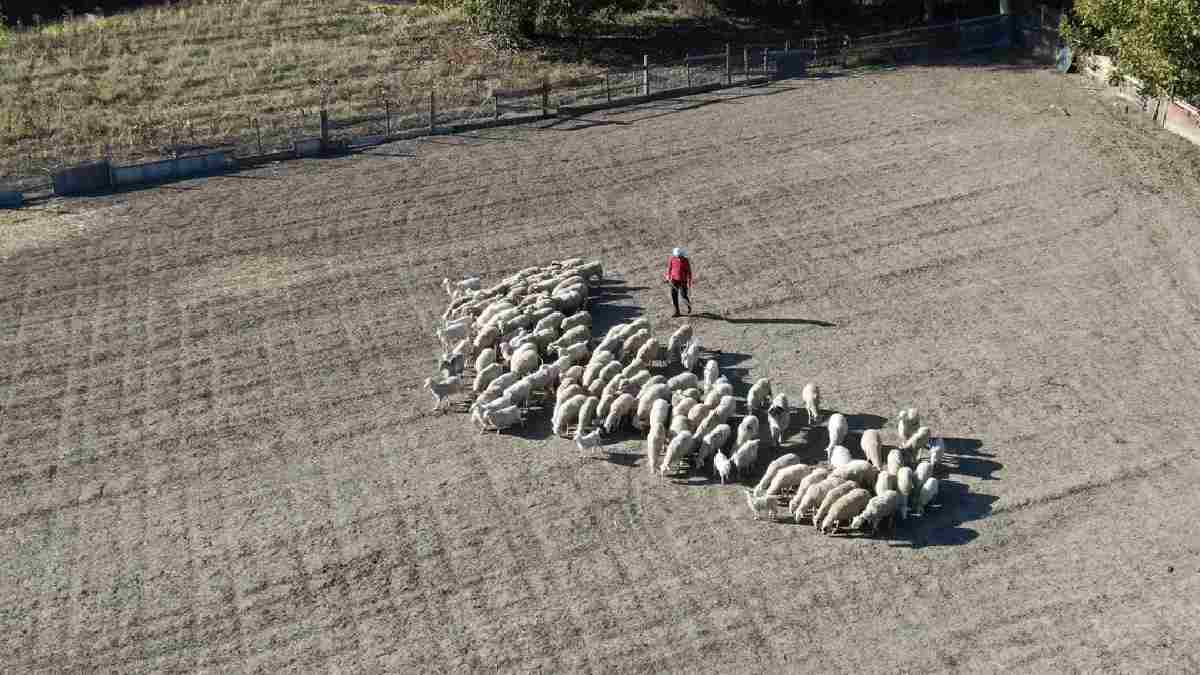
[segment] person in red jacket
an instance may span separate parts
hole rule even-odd
[[[663,280],[671,284],[671,296],[675,311],[673,316],[680,317],[679,304],[679,297],[681,294],[687,305],[687,311],[689,315],[692,309],[689,294],[689,290],[692,283],[692,272],[687,254],[684,249],[677,247],[672,251],[667,272]]]

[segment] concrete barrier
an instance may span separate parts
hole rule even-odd
[[[111,185],[110,166],[109,161],[100,161],[67,168],[52,174],[52,181],[54,193],[61,196],[83,194],[99,192],[109,189]]]
[[[24,203],[23,195],[21,192],[9,191],[0,191],[0,208],[4,208],[13,209],[22,207]]]
[[[214,173],[228,169],[232,165],[225,152],[219,152],[202,155],[185,157],[122,167],[113,167],[111,171],[113,185],[117,187],[158,183]]]

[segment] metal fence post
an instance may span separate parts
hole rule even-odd
[[[649,59],[647,54],[643,54],[643,94],[647,96],[650,94]]]
[[[436,129],[435,115],[436,117],[435,100],[435,94],[434,90],[431,90],[429,96],[429,132],[432,136]]]
[[[730,43],[726,43],[726,60],[725,58],[726,82],[727,86],[732,85],[732,72],[731,68],[732,48]]]

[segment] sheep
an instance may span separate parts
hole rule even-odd
[[[908,509],[913,500],[918,496],[921,486],[914,484],[914,478],[912,469],[906,466],[900,468],[897,474],[897,489],[904,497],[904,503],[901,508],[901,520],[907,519]]]
[[[618,362],[607,362],[600,370],[595,379],[602,382],[606,385],[615,377],[621,373],[622,369],[622,365]]]
[[[760,426],[758,418],[752,414],[744,417],[738,427],[737,439],[734,446],[739,447],[748,440],[759,438]],[[771,469],[768,466],[768,473]]]
[[[777,495],[783,490],[794,487],[800,483],[814,468],[813,466],[801,463],[797,463],[785,467],[776,472],[769,485],[766,491],[766,495]]]
[[[461,323],[453,323],[436,329],[435,334],[445,349],[451,344],[468,337],[469,333],[468,325]]]
[[[614,355],[619,354],[623,341],[615,336],[607,336],[602,338],[596,349],[597,352],[603,351]]]
[[[872,534],[877,530],[880,522],[892,518],[900,507],[903,497],[896,490],[885,490],[871,499],[861,513],[853,517],[850,524],[850,529],[863,531],[869,528]]]
[[[681,355],[681,361],[683,368],[687,371],[694,371],[699,361],[701,348],[699,341],[694,339],[688,343]]]
[[[751,440],[740,446],[734,453],[731,459],[735,466],[739,475],[750,468],[756,463],[760,444],[759,440]]]
[[[547,393],[559,374],[556,368],[553,364],[543,364],[538,370],[528,377],[532,378],[534,388]]]
[[[885,466],[882,454],[882,449],[879,431],[875,429],[869,429],[863,432],[860,441],[860,446],[866,457],[877,469],[881,469]]]
[[[808,485],[803,497],[794,510],[796,522],[800,522],[803,517],[818,508],[825,496],[830,490],[846,481],[839,477],[827,476],[819,482],[813,482]]]
[[[641,347],[648,341],[653,339],[649,331],[642,330],[625,339],[620,352],[620,356],[622,360],[628,363],[633,362],[638,362],[635,357]]]
[[[701,438],[705,436],[723,422],[718,411],[714,409],[707,414],[696,427],[696,435]]]
[[[584,387],[590,387],[606,364],[602,362],[598,362],[590,359],[583,371],[581,382]]]
[[[725,484],[729,477],[732,470],[732,462],[730,458],[725,455],[723,451],[718,450],[714,456],[713,460],[715,469],[719,477],[722,484]]]
[[[755,382],[750,389],[747,396],[747,411],[752,414],[756,411],[769,405],[772,394],[770,380],[766,378],[761,378]]]
[[[478,374],[491,365],[496,363],[496,353],[495,349],[490,347],[480,350],[475,361],[475,372]]]
[[[919,426],[919,417],[915,408],[900,409],[897,415],[897,433],[901,444],[904,444]]]
[[[835,534],[839,524],[851,522],[854,517],[862,513],[871,499],[871,495],[869,491],[861,488],[857,488],[844,496],[832,505],[820,526],[820,531],[825,534]]]
[[[583,426],[578,426],[574,436],[576,447],[582,452],[589,452],[593,449],[598,448],[603,452],[603,440],[601,434],[602,430],[598,428],[587,434],[583,434]]]
[[[578,273],[586,279],[591,280],[601,280],[604,278],[602,261],[598,260],[592,260],[583,263],[576,267]]]
[[[570,379],[581,383],[584,373],[584,368],[576,363],[561,373],[561,377],[563,380]]]
[[[578,342],[590,340],[590,327],[586,326],[576,326],[567,330],[557,339],[548,345],[548,349],[555,351]]]
[[[938,464],[944,459],[946,448],[944,439],[940,438],[936,438],[930,440],[929,447],[929,461],[932,471],[936,472]]]
[[[750,490],[743,489],[749,506],[754,513],[754,519],[758,521],[763,514],[768,514],[772,520],[775,520],[775,515],[776,497],[766,495],[756,498]]]
[[[668,353],[667,357],[669,361],[676,357],[692,338],[693,332],[693,327],[689,324],[684,324],[671,334],[668,341]]]
[[[726,396],[732,396],[733,392],[732,385],[726,382],[718,382],[709,388],[703,400],[707,404],[714,407]]]
[[[590,427],[595,417],[595,413],[600,399],[594,396],[589,396],[585,401],[579,410],[577,426],[578,429],[585,429]]]
[[[643,388],[638,397],[638,403],[633,421],[634,428],[638,430],[643,430],[645,422],[649,419],[652,407],[657,400],[662,400],[669,406],[670,391],[665,384],[659,384]]]
[[[727,423],[732,418],[736,408],[736,399],[732,396],[724,396],[718,403],[712,412],[717,414],[718,418],[721,423]]]
[[[717,380],[720,374],[719,370],[719,366],[716,359],[710,359],[706,362],[703,374],[703,390],[707,393],[711,387]]]
[[[887,471],[894,475],[898,475],[899,469],[905,465],[902,451],[897,448],[889,451],[887,459]]]
[[[516,309],[513,304],[503,300],[498,300],[489,304],[481,311],[474,324],[478,330],[492,323],[494,318],[502,313]]]
[[[687,416],[693,427],[698,428],[702,421],[712,412],[712,408],[702,403],[694,405],[687,411]]]
[[[525,376],[514,383],[504,390],[503,396],[519,407],[524,408],[528,406],[528,402],[533,386],[533,382],[529,376]]]
[[[472,345],[477,349],[482,349],[493,346],[499,339],[501,334],[499,327],[490,324],[483,327],[475,337]]]
[[[555,411],[552,422],[552,429],[555,434],[559,436],[565,435],[567,427],[570,423],[576,421],[579,413],[588,398],[586,395],[580,394],[569,398],[559,406]]]
[[[618,376],[609,382],[602,392],[596,413],[598,417],[603,417],[607,415],[612,404],[621,394],[621,386],[624,380]]]
[[[860,489],[857,483],[851,480],[843,480],[835,476],[831,475],[831,479],[842,481],[827,491],[813,517],[813,526],[819,526],[833,505],[843,496],[855,490]]]
[[[690,432],[684,431],[674,437],[669,443],[661,464],[659,468],[660,477],[665,476],[668,471],[681,460],[691,449],[696,438]]]
[[[572,312],[586,305],[587,296],[586,291],[582,286],[575,286],[552,295],[552,300],[556,309],[564,312]]]
[[[770,430],[771,443],[777,447],[781,447],[783,438],[790,424],[791,414],[787,397],[784,393],[779,393],[774,398],[767,412],[768,423]]]
[[[627,379],[627,384],[640,387],[649,382],[652,377],[650,371],[645,369],[643,369],[638,371],[633,375]]]
[[[939,490],[940,484],[937,478],[928,477],[922,485],[917,498],[916,515],[923,515],[926,507],[935,499]]]
[[[623,341],[627,339],[642,330],[649,331],[651,328],[649,320],[644,317],[640,317],[631,322],[614,327],[615,333]]]
[[[623,393],[612,403],[604,424],[605,433],[610,434],[614,433],[620,426],[622,420],[632,412],[636,411],[637,400],[631,395],[627,393]]]
[[[586,358],[589,352],[588,342],[583,340],[564,347],[559,347],[558,354],[560,358],[569,358],[573,363],[577,363]]]
[[[586,391],[572,380],[567,377],[560,385],[556,393],[556,399],[555,403],[556,407],[560,406],[566,401],[576,396],[585,395]]]
[[[689,411],[699,403],[696,399],[688,397],[678,397],[672,396],[672,406],[673,414],[677,416],[682,416],[686,417]]]
[[[831,466],[838,467],[849,463],[853,459],[850,450],[844,446],[840,445],[836,445],[829,454],[828,461]]]
[[[659,463],[660,459],[667,448],[666,433],[657,427],[652,427],[645,441],[645,448],[647,464],[651,472],[654,472]]]
[[[448,278],[444,278],[442,282],[443,287],[449,297],[454,298],[461,293],[468,290],[477,291],[481,288],[481,282],[479,277],[469,277],[457,282],[453,282]]]
[[[714,454],[716,450],[723,448],[730,438],[732,434],[732,430],[730,426],[726,424],[720,424],[702,437],[701,448],[698,454],[696,469],[703,469],[708,459]]]
[[[566,332],[572,330],[577,327],[586,327],[590,336],[590,329],[592,325],[592,317],[590,313],[586,311],[580,311],[562,320],[559,327],[559,331]]]
[[[927,461],[921,461],[917,466],[914,472],[914,477],[917,485],[924,485],[925,481],[932,476],[932,465]]]
[[[527,336],[527,340],[537,346],[539,350],[546,350],[548,345],[558,337],[557,331],[552,328],[545,328],[547,329],[537,330]]]
[[[485,391],[485,395],[490,392],[501,393],[514,383],[520,379],[515,373],[503,373],[492,380]]]
[[[665,429],[670,419],[670,405],[668,401],[660,398],[653,401],[649,417],[651,430],[657,428],[661,428]]]
[[[881,495],[890,490],[896,492],[897,484],[896,476],[888,471],[884,470],[879,472],[876,480],[875,495]]]
[[[636,354],[635,360],[649,367],[651,366],[662,358],[662,348],[660,343],[655,339],[651,338],[641,345]]]
[[[426,378],[423,384],[424,388],[429,389],[435,400],[435,405],[433,409],[435,412],[441,409],[448,400],[450,396],[461,391],[463,384],[462,377],[454,376],[445,379],[436,381],[432,378]]]
[[[808,423],[811,427],[819,418],[820,390],[816,383],[809,382],[802,388],[801,397],[803,402],[808,416]]]
[[[844,465],[838,466],[833,468],[830,475],[840,477],[846,480],[853,480],[861,487],[868,488],[874,486],[877,478],[878,472],[870,463],[865,460],[853,460]]]
[[[485,409],[482,413],[482,419],[499,433],[501,429],[509,427],[521,422],[523,426],[523,418],[520,410],[516,405],[511,405],[506,407],[498,409]]]
[[[552,328],[561,331],[560,325],[566,317],[560,312],[550,309],[549,313],[544,314],[541,318],[537,319],[534,330],[536,332]]]
[[[788,453],[777,458],[768,464],[764,474],[754,489],[755,495],[758,496],[770,485],[775,474],[783,468],[800,463],[799,457],[793,453]],[[735,447],[741,447],[743,440],[739,429],[738,441]]]
[[[466,358],[464,354],[452,354],[444,355],[439,361],[439,369],[443,377],[461,376],[464,370]]]
[[[674,415],[671,419],[669,429],[669,433],[672,437],[683,431],[694,432],[693,426],[685,415]]]
[[[698,402],[703,402],[704,396],[698,387],[691,387],[679,393],[680,396],[694,399]]]
[[[798,486],[795,494],[788,505],[788,512],[794,515],[796,522],[800,522],[800,518],[797,512],[809,488],[824,481],[828,476],[828,470],[824,468],[816,468],[802,479]]]
[[[930,433],[929,427],[925,426],[921,426],[909,437],[901,444],[901,449],[905,452],[907,457],[915,457],[919,451],[927,446]]]
[[[843,442],[848,430],[848,423],[844,415],[840,413],[835,413],[829,417],[827,425],[828,434],[829,438],[826,450],[827,460],[831,457],[832,449]]]

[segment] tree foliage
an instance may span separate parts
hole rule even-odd
[[[1196,0],[1076,0],[1074,7],[1074,20],[1066,23],[1064,31],[1070,41],[1079,48],[1113,56],[1119,74],[1135,78],[1142,83],[1142,93],[1152,96],[1172,96],[1194,100],[1200,98],[1200,2]]]

